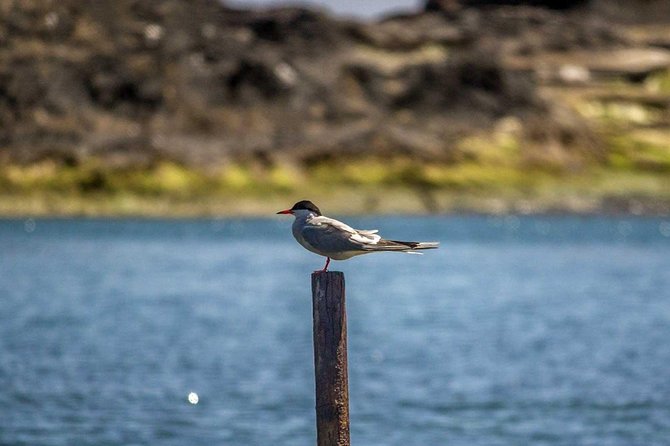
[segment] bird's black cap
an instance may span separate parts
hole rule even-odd
[[[308,200],[303,200],[294,204],[291,210],[308,210],[320,216],[322,215],[321,212],[317,206],[310,201]]]

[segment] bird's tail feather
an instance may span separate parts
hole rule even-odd
[[[437,249],[439,246],[439,242],[419,242],[411,249],[419,249],[417,250],[426,249]]]
[[[435,249],[439,247],[439,242],[414,242],[391,240],[380,240],[377,244],[366,247],[371,250],[388,251],[397,251],[416,254],[421,254],[415,251],[429,249]]]

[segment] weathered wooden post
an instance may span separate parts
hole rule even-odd
[[[313,327],[316,397],[317,446],[350,446],[349,421],[348,373],[347,366],[347,336],[344,274],[340,272],[318,272],[312,273]]]

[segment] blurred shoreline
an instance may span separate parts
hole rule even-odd
[[[331,214],[348,215],[381,214],[394,215],[480,214],[489,215],[601,215],[670,216],[670,199],[666,190],[653,195],[641,193],[624,196],[594,191],[586,178],[570,183],[557,184],[551,180],[540,188],[542,192],[514,189],[504,191],[427,189],[402,186],[366,187],[357,186],[317,187],[286,191],[264,189],[235,194],[230,192],[192,196],[162,194],[149,196],[122,191],[112,194],[70,194],[54,191],[35,194],[0,194],[0,218],[55,217],[89,217],[112,218],[122,217],[155,218],[242,217],[273,216],[275,212],[301,199],[311,199]]]
[[[334,17],[314,8],[294,7],[243,10],[214,0],[137,2],[130,0],[109,1],[11,2],[0,4],[0,215],[262,215],[280,202],[306,197],[329,202],[337,211],[424,213],[468,212],[668,214],[670,207],[670,6],[663,2],[586,0],[570,2],[535,1],[531,2],[429,0],[419,12],[394,15],[370,22]]]

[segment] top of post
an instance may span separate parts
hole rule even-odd
[[[328,288],[332,286],[339,287],[343,287],[345,280],[344,273],[340,271],[314,271],[311,276],[312,286],[318,288],[324,287]]]
[[[333,278],[344,275],[344,273],[340,271],[314,271],[312,274],[313,277],[326,278]]]

